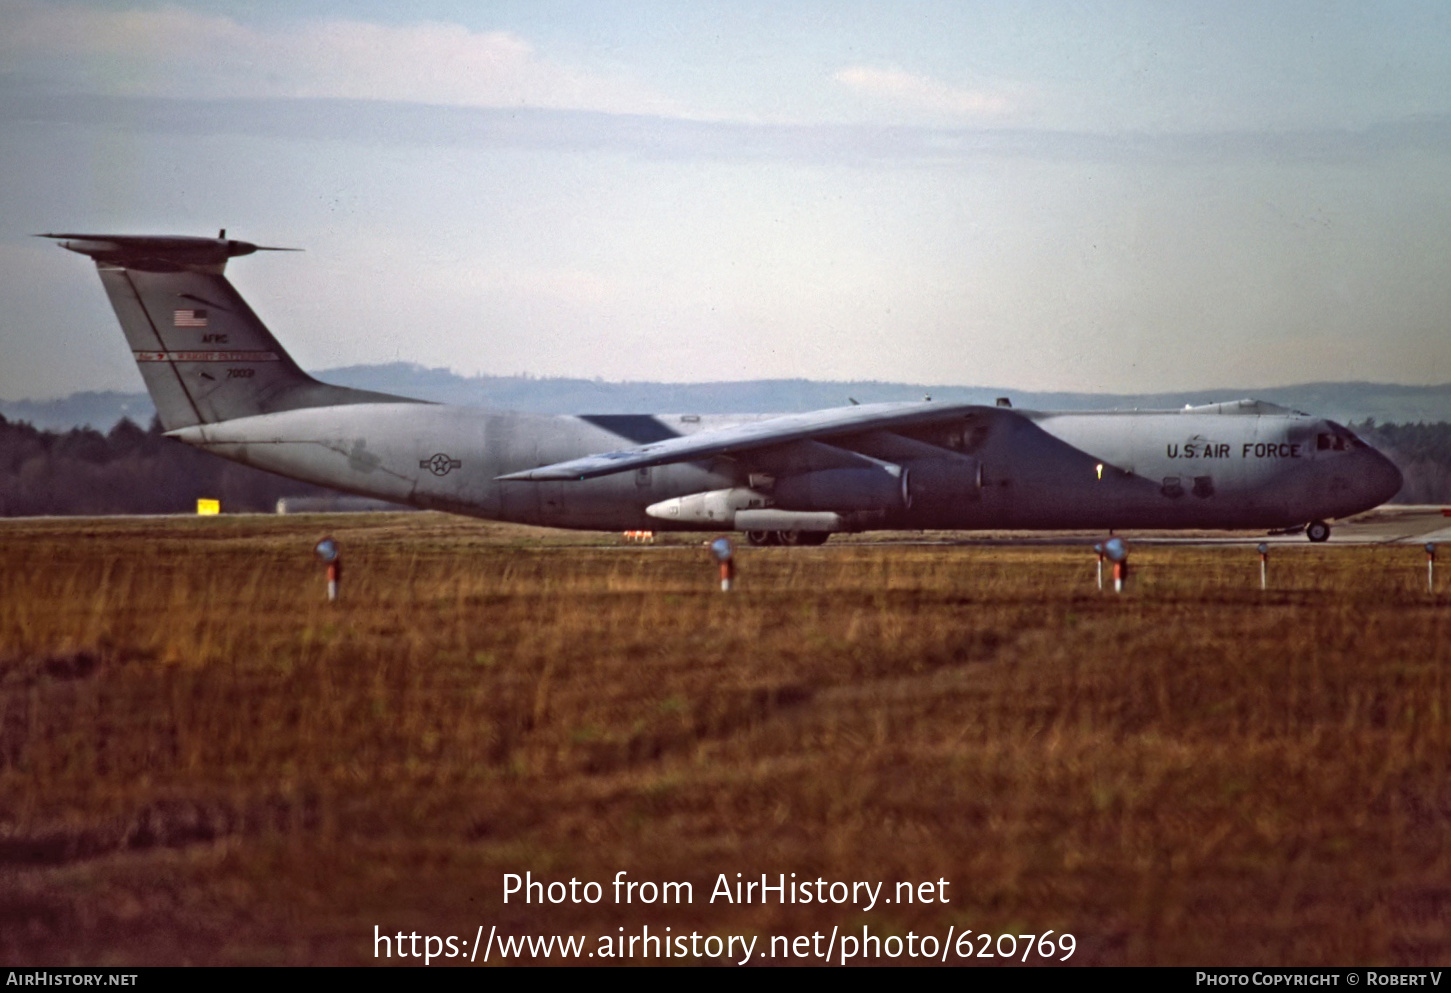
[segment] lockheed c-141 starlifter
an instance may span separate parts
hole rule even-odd
[[[64,247],[93,259],[168,436],[223,457],[349,493],[489,519],[565,528],[609,530],[740,530],[756,543],[818,544],[835,532],[887,529],[1303,529],[1313,542],[1329,537],[1328,521],[1373,508],[1398,492],[1402,476],[1389,460],[1335,422],[1251,399],[1168,411],[1050,412],[929,401],[867,404],[784,415],[663,414],[551,416],[437,404],[318,382],[299,368],[223,275],[228,259],[267,248],[220,237],[51,234]]]

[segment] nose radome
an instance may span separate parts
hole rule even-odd
[[[1369,457],[1366,462],[1364,474],[1365,485],[1369,495],[1373,496],[1377,505],[1386,502],[1399,492],[1404,482],[1402,474],[1396,465],[1379,451],[1371,450],[1365,453]]]

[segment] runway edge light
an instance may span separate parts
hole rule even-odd
[[[1113,537],[1104,543],[1104,552],[1113,564],[1113,575],[1114,589],[1116,593],[1123,593],[1126,586],[1128,575],[1128,546],[1121,538]]]
[[[720,575],[720,587],[722,592],[730,592],[733,587],[735,568],[733,556],[733,547],[729,538],[723,536],[717,538],[711,542],[709,547],[712,557],[719,563]]]
[[[314,549],[315,553],[320,561],[326,566],[327,588],[327,597],[330,602],[334,602],[338,599],[341,574],[342,568],[340,554],[340,548],[337,542],[329,535],[318,541]]]

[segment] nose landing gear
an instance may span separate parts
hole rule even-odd
[[[1329,538],[1331,530],[1329,525],[1323,521],[1312,521],[1306,526],[1305,531],[1307,538],[1314,543],[1320,543],[1324,542]]]

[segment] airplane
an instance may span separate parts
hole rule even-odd
[[[481,518],[561,528],[621,531],[740,531],[754,544],[816,545],[835,533],[882,529],[1233,529],[1302,530],[1313,543],[1329,538],[1329,522],[1376,507],[1399,491],[1403,478],[1393,463],[1339,423],[1253,399],[1157,411],[1056,412],[1015,409],[1005,398],[993,406],[925,401],[863,404],[779,415],[660,414],[552,416],[438,404],[319,382],[294,362],[223,274],[229,259],[275,248],[227,238],[224,228],[217,237],[41,234],[93,260],[168,436],[240,463],[358,495]]]

